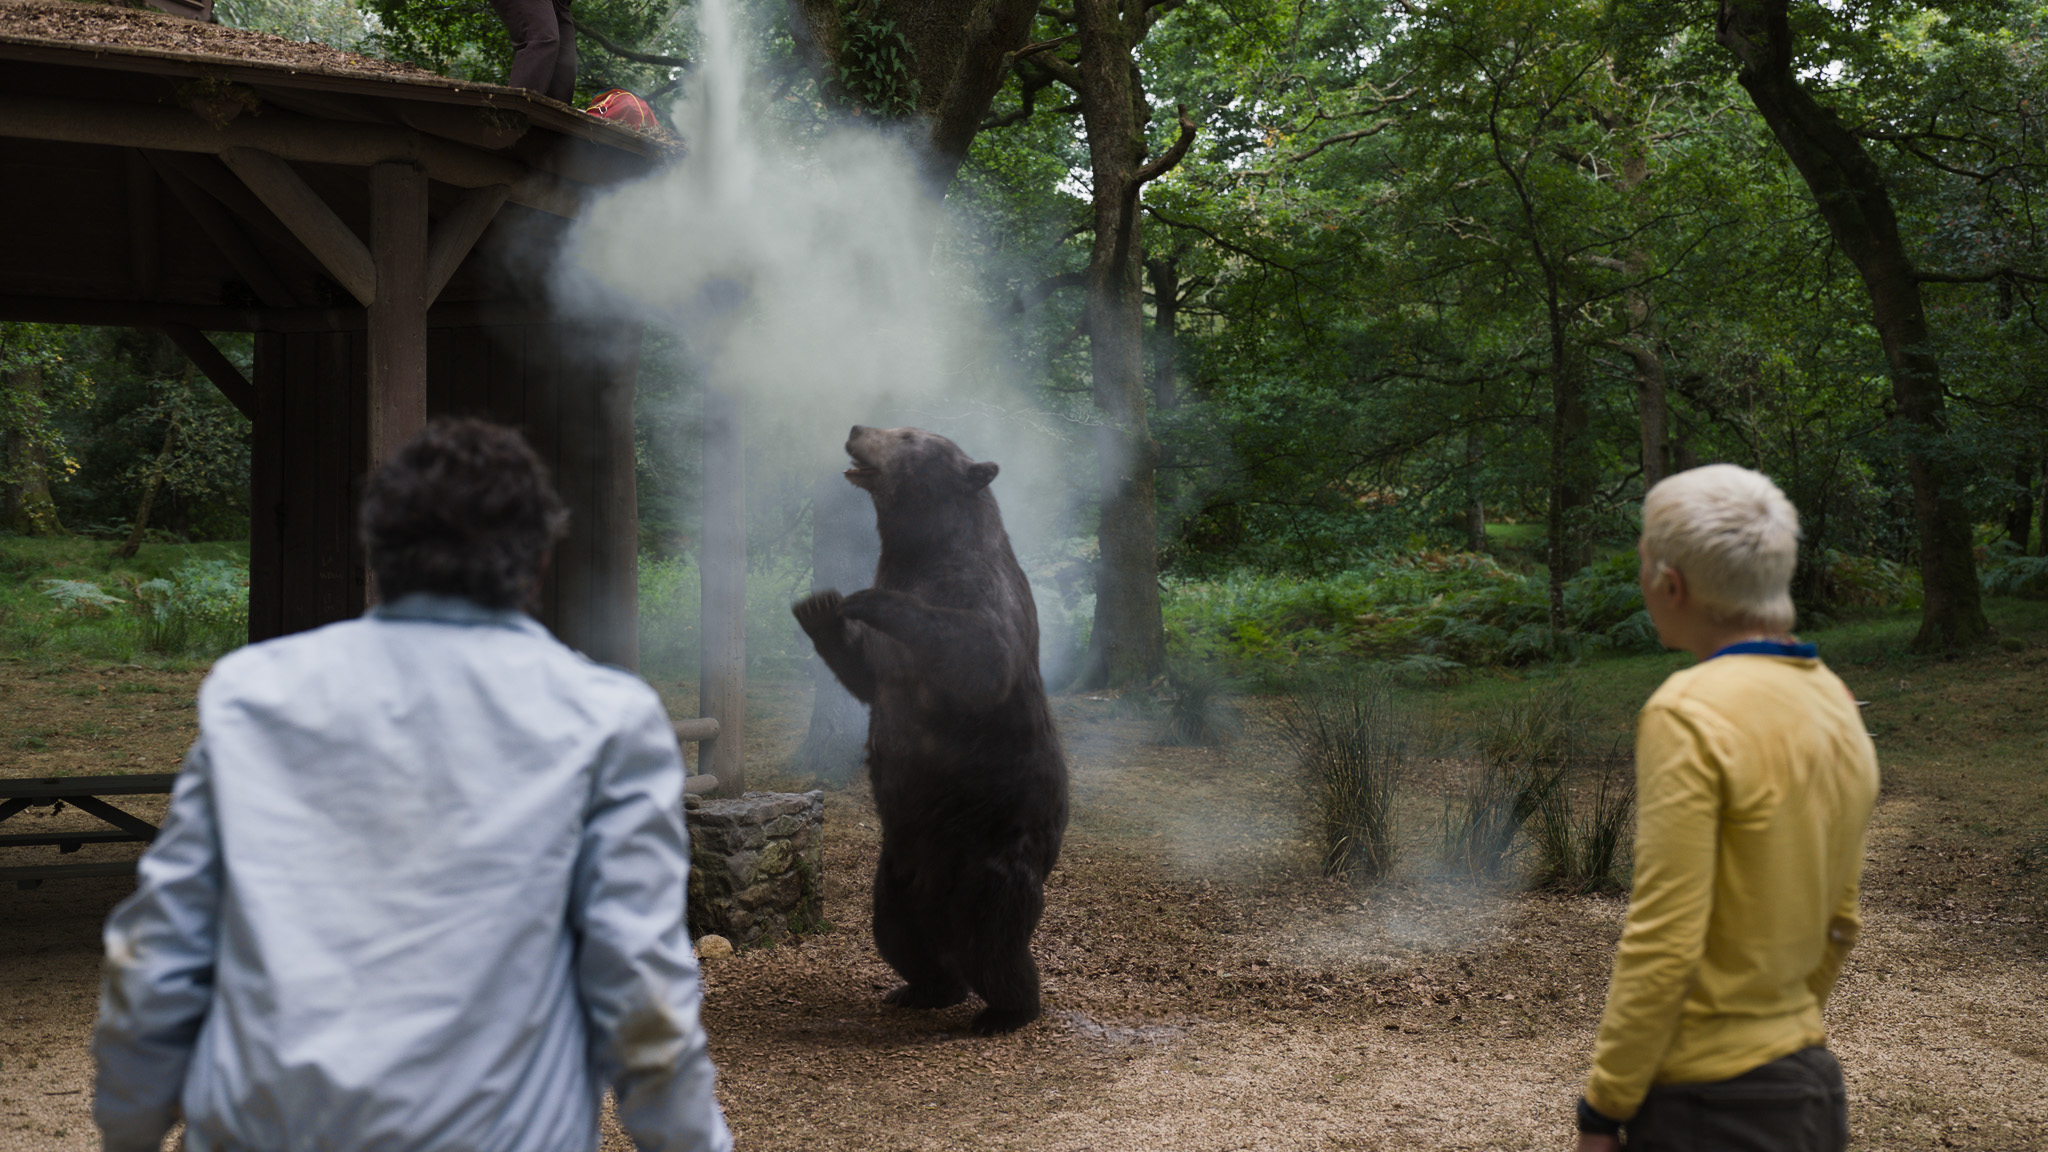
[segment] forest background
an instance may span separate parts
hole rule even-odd
[[[972,296],[1025,389],[1027,414],[1062,443],[1069,488],[1054,531],[1025,555],[1047,623],[1048,667],[1063,684],[1128,686],[1201,665],[1273,682],[1363,656],[1424,676],[1656,646],[1634,586],[1635,509],[1649,483],[1698,462],[1731,461],[1766,471],[1803,511],[1797,595],[1808,628],[1861,613],[1918,612],[1917,647],[1940,650],[1990,639],[1982,594],[2048,595],[2048,218],[2048,4],[1859,2],[1080,0],[1070,9],[1004,0],[805,0],[754,15],[764,101],[795,135],[859,117],[910,142],[947,214],[931,255],[934,276]],[[249,429],[162,338],[149,333],[0,324],[1,513],[11,535],[193,542],[245,539]],[[675,336],[649,329],[638,405],[644,654],[651,665],[685,667],[694,648],[695,375]],[[497,82],[510,57],[502,29],[483,0],[222,0],[222,21]],[[772,452],[753,450],[750,511],[750,660],[792,673],[805,656],[784,607],[812,581],[810,477],[777,476]],[[664,100],[690,85],[693,26],[664,0],[584,0],[578,98],[618,85]],[[218,556],[154,593],[220,586]],[[89,612],[79,589],[50,586],[47,611]],[[39,625],[26,602],[7,625],[18,638]]]

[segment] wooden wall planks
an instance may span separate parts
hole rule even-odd
[[[631,668],[637,665],[637,526],[632,414],[640,335],[638,325],[528,325],[433,327],[427,348],[428,413],[478,416],[519,427],[549,466],[573,518],[541,594],[535,615],[567,643],[600,660]],[[251,640],[263,639],[358,615],[365,606],[364,565],[354,520],[368,457],[368,340],[362,331],[261,334],[257,341],[256,389],[259,394],[252,485]]]

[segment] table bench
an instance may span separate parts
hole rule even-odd
[[[0,834],[0,848],[57,847],[61,854],[76,852],[84,843],[152,842],[159,828],[105,800],[103,796],[168,795],[174,787],[176,773],[152,774],[0,779],[0,824],[30,808],[67,804],[102,821],[110,828],[19,834]],[[49,878],[133,875],[136,865],[132,860],[87,863],[53,864],[0,867],[0,881],[13,880],[22,888],[32,888]]]

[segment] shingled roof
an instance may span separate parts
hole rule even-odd
[[[0,60],[74,62],[83,57],[118,70],[165,73],[220,82],[283,84],[298,88],[481,106],[522,112],[535,127],[657,157],[675,145],[674,138],[663,129],[642,130],[590,116],[532,91],[450,78],[407,64],[373,58],[323,45],[105,3],[77,3],[66,0],[0,0]]]

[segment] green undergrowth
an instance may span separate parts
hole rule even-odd
[[[49,538],[0,537],[0,657],[33,660],[70,660],[152,663],[168,667],[207,662],[246,642],[248,581],[246,544],[234,543],[145,543],[132,558],[115,558],[113,543],[79,537]]]
[[[1472,667],[1527,665],[1552,658],[1547,579],[1541,574],[1516,573],[1485,553],[1413,550],[1376,556],[1337,576],[1313,579],[1239,572],[1214,580],[1167,580],[1163,600],[1170,647],[1177,662],[1220,666],[1234,676],[1274,685],[1363,658],[1398,662],[1409,672],[1440,680]],[[1565,651],[1654,651],[1655,637],[1642,606],[1632,551],[1589,566],[1564,586]]]

